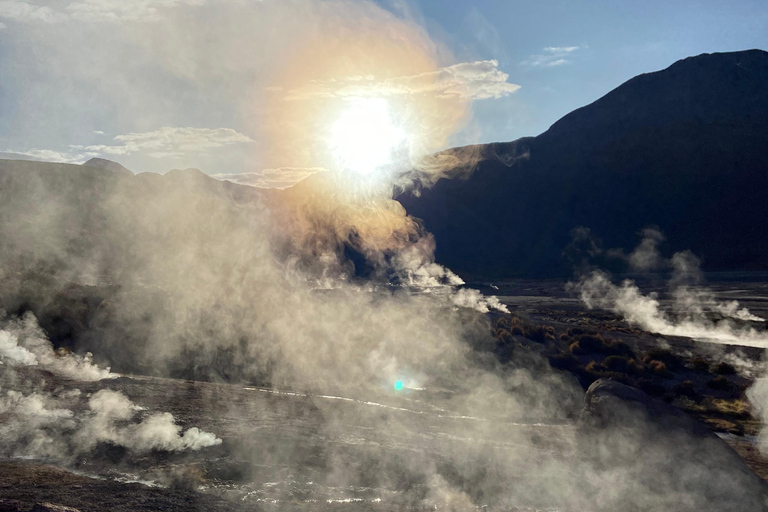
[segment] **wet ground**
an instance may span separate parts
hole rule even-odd
[[[151,453],[139,456],[114,447],[103,446],[93,457],[82,457],[68,468],[82,476],[92,476],[115,482],[138,482],[149,488],[197,489],[204,494],[236,504],[272,509],[328,509],[356,504],[363,508],[375,504],[377,509],[430,508],[428,475],[438,468],[445,473],[451,465],[466,464],[467,457],[486,461],[506,453],[510,456],[522,449],[556,465],[558,459],[572,457],[572,426],[560,424],[542,425],[505,421],[502,416],[492,419],[469,416],[442,407],[447,391],[433,392],[406,389],[362,397],[310,394],[244,386],[140,377],[125,377],[91,384],[57,381],[55,393],[62,394],[76,387],[86,395],[104,388],[117,390],[148,411],[170,411],[182,426],[196,426],[225,440],[222,445],[180,454]],[[14,497],[13,485],[5,482],[0,496]]]

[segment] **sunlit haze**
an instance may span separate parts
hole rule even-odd
[[[357,99],[350,101],[348,107],[342,112],[332,128],[331,142],[333,152],[341,167],[362,174],[370,174],[379,167],[390,162],[393,154],[397,147],[405,142],[405,133],[395,125],[392,114],[385,99]]]
[[[0,0],[0,511],[339,512],[670,511],[681,512],[768,512],[768,84],[768,0],[727,2],[366,0]]]

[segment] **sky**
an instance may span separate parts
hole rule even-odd
[[[540,134],[566,113],[590,103],[636,75],[663,69],[680,59],[703,53],[768,48],[768,3],[763,0],[724,1],[575,1],[341,0],[0,0],[0,157],[81,163],[92,157],[108,158],[136,172],[166,172],[175,168],[197,168],[211,175],[257,186],[284,187],[334,163],[323,155],[336,116],[356,97],[380,97],[408,113],[401,116],[413,137],[412,152],[427,152],[451,146],[509,140]]]

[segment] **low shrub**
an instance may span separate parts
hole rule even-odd
[[[672,390],[677,395],[685,397],[690,399],[694,401],[699,401],[701,397],[695,390],[694,384],[691,380],[687,380],[682,382],[675,385]]]
[[[598,334],[583,334],[575,337],[573,342],[569,345],[569,351],[575,355],[586,355],[596,353],[608,355],[616,355],[628,357],[632,357],[634,354],[627,344],[623,342],[609,339],[607,340]]]
[[[595,334],[592,332],[590,332],[582,328],[576,327],[567,329],[564,333],[561,334],[560,339],[564,340],[568,340],[580,335],[589,334]]]
[[[654,360],[659,361],[664,363],[668,370],[673,371],[677,371],[684,366],[684,362],[682,358],[674,354],[669,349],[653,349],[645,354],[643,358],[643,362],[648,363]]]
[[[580,373],[591,383],[600,378],[607,378],[612,379],[627,385],[631,385],[632,378],[625,373],[610,370],[601,364],[591,360],[583,369]]]
[[[710,363],[707,359],[700,357],[696,357],[691,361],[691,366],[694,371],[705,373],[709,372]]]
[[[504,345],[512,343],[514,339],[511,332],[509,330],[501,328],[496,328],[493,332],[493,337],[500,343]]]
[[[498,339],[507,338],[510,336],[521,336],[533,341],[541,343],[555,339],[555,332],[553,327],[542,325],[537,325],[513,315],[509,315],[497,319],[494,325],[493,336]]]
[[[725,391],[729,391],[733,389],[733,385],[725,376],[719,375],[707,382],[707,386],[712,389],[716,390]]]
[[[713,372],[719,375],[732,375],[736,373],[736,370],[734,366],[725,362],[721,362],[713,367]]]
[[[670,378],[671,374],[666,365],[663,361],[655,360],[646,361],[646,370],[648,372],[664,378]]]
[[[602,365],[609,370],[638,376],[644,374],[644,368],[636,360],[626,356],[616,355],[612,355],[605,358]]]

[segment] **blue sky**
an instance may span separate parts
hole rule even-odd
[[[284,186],[314,171],[316,167],[304,138],[276,142],[282,132],[274,123],[285,107],[278,78],[294,68],[300,40],[325,41],[364,25],[368,31],[403,31],[417,38],[421,51],[435,62],[438,83],[422,94],[444,95],[460,86],[473,116],[457,126],[446,143],[457,144],[510,140],[540,133],[565,114],[596,99],[635,75],[665,68],[680,58],[707,52],[768,48],[768,1],[652,1],[434,1],[276,0],[131,0],[0,0],[0,149],[5,156],[76,162],[95,156],[116,160],[135,171],[165,172],[173,168],[197,167],[210,174],[241,175],[240,181],[263,186]],[[323,85],[326,97],[341,94],[327,77],[313,78],[311,62],[302,76],[308,83]],[[417,75],[395,77],[399,86],[411,88]],[[360,78],[337,77],[348,84]]]
[[[439,31],[452,35],[458,55],[471,55],[475,58],[495,58],[521,88],[516,95],[495,102],[476,105],[478,117],[487,121],[484,140],[506,139],[539,134],[565,114],[596,99],[636,75],[665,68],[679,59],[703,53],[744,50],[753,48],[768,49],[768,1],[624,1],[608,0],[584,2],[560,0],[543,0],[534,2],[482,0],[468,3],[456,2],[457,9],[445,8],[445,2],[423,2],[421,7],[425,17],[439,23]],[[579,47],[563,59],[564,63],[552,66],[558,59],[552,59],[537,65],[526,65],[533,55],[546,55],[546,47]]]

